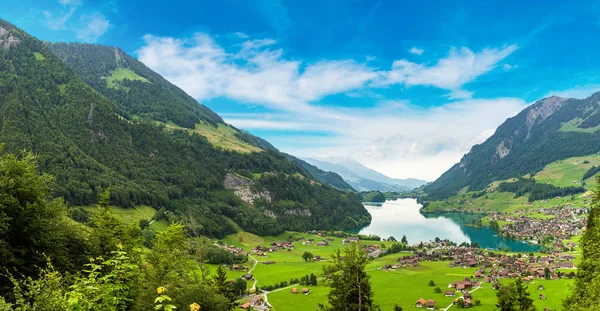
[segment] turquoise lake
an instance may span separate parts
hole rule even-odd
[[[377,206],[364,204],[372,216],[372,221],[370,225],[359,230],[359,234],[374,234],[386,239],[390,236],[394,236],[398,241],[405,234],[410,244],[418,243],[422,241],[432,241],[437,237],[459,243],[464,242],[477,242],[482,248],[499,249],[507,248],[513,251],[529,252],[539,250],[540,246],[504,238],[497,236],[496,232],[488,227],[477,228],[467,225],[479,219],[479,215],[459,213],[434,213],[420,214],[421,205],[417,203],[415,199],[401,199],[393,201],[387,201]]]

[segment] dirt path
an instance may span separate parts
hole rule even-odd
[[[455,305],[452,302],[449,306],[444,309],[440,309],[446,311],[450,309],[450,308]],[[470,292],[472,293],[476,291],[482,287],[480,286],[476,288],[471,291]],[[464,300],[464,295],[461,295],[461,296],[457,298],[457,299],[459,298],[463,298]]]
[[[254,260],[254,264],[250,270],[249,269],[248,273],[252,273],[252,272],[255,268],[257,265],[259,261],[251,255],[247,255],[253,260]],[[252,288],[250,288],[256,291],[257,280],[254,276],[253,278],[254,282]],[[265,298],[266,300],[266,297]]]

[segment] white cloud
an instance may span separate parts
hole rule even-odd
[[[456,163],[474,145],[482,142],[494,133],[495,128],[507,118],[513,116],[528,105],[522,100],[511,98],[500,98],[496,99],[471,99],[454,102],[440,107],[424,108],[410,104],[406,101],[386,101],[374,108],[352,108],[338,109],[338,113],[347,114],[347,119],[332,119],[318,115],[310,116],[289,113],[263,117],[259,114],[244,115],[240,114],[226,117],[226,121],[240,128],[250,125],[249,129],[279,129],[303,131],[315,131],[331,133],[331,136],[292,136],[293,140],[286,134],[270,138],[270,142],[286,152],[302,157],[314,157],[345,156],[350,157],[372,168],[397,178],[416,177],[432,180]],[[262,126],[257,120],[266,122]]]
[[[416,55],[422,55],[424,51],[424,50],[417,47],[412,47],[409,52]]]
[[[369,62],[374,61],[378,59],[376,56],[367,55],[366,58],[366,62]]]
[[[137,52],[141,61],[158,72],[196,98],[200,100],[223,96],[244,102],[261,104],[269,107],[288,111],[329,113],[308,103],[326,96],[363,87],[367,82],[376,78],[378,74],[364,64],[349,60],[324,61],[303,66],[302,62],[284,59],[282,49],[269,49],[276,41],[268,39],[245,41],[238,52],[228,52],[205,33],[198,33],[191,39],[185,40],[147,35],[143,38],[147,44]]]
[[[83,26],[77,30],[76,34],[76,38],[83,41],[92,43],[97,41],[99,37],[106,33],[111,25],[109,21],[100,13],[97,12],[90,15],[81,15],[81,21]]]
[[[44,25],[49,28],[53,30],[58,30],[65,29],[68,21],[72,16],[77,8],[80,4],[80,0],[59,0],[58,2],[69,10],[63,11],[57,16],[48,11],[44,11],[42,12],[45,18]]]
[[[235,35],[240,38],[244,39],[248,39],[249,37],[249,36],[242,32],[236,32]]]
[[[473,52],[467,48],[452,49],[448,56],[433,63],[418,64],[403,60],[395,61],[390,69],[376,69],[351,59],[324,60],[312,63],[286,58],[275,40],[267,39],[256,40],[246,39],[233,50],[223,47],[207,34],[198,32],[193,38],[183,39],[145,35],[145,44],[137,53],[141,61],[199,100],[223,97],[252,105],[260,105],[275,113],[259,114],[224,114],[225,120],[239,128],[269,130],[280,134],[267,138],[282,150],[301,156],[350,156],[366,165],[395,177],[419,177],[432,180],[455,163],[475,143],[479,143],[490,135],[497,125],[527,106],[522,100],[510,98],[488,99],[471,99],[474,93],[463,89],[463,85],[494,69],[499,62],[516,50],[516,45]],[[339,103],[334,106],[327,106],[320,102],[328,95],[341,94],[360,96],[380,87],[387,87],[392,85],[431,86],[451,91],[446,97],[455,101],[439,107],[423,108],[404,100],[386,100],[373,108],[349,108]],[[305,136],[294,135],[292,140],[286,133],[295,131]],[[305,135],[306,132],[318,132],[320,135]]]
[[[471,98],[474,93],[475,92],[471,92],[459,89],[460,90],[453,90],[447,97],[450,99],[466,99]]]
[[[408,86],[416,85],[429,86],[434,86],[439,88],[453,91],[459,89],[465,84],[471,82],[481,75],[493,70],[498,63],[517,49],[517,45],[513,44],[502,49],[492,49],[488,48],[476,53],[465,47],[459,49],[452,48],[448,56],[437,61],[437,63],[431,66],[411,62],[407,60],[396,60],[392,65],[392,70],[387,73],[385,79],[380,83],[387,84],[393,84],[402,83]]]

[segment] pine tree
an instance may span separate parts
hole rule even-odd
[[[572,291],[572,295],[564,301],[564,306],[565,310],[600,310],[600,306],[598,303],[600,300],[600,261],[597,260],[600,258],[600,185],[594,193],[594,201],[587,220],[586,229],[581,240],[582,258],[577,270],[576,281]],[[596,179],[600,182],[600,176]]]
[[[332,257],[334,264],[324,268],[325,275],[331,275],[330,285],[331,289],[328,298],[329,305],[327,306],[320,304],[320,309],[325,311],[369,311],[378,309],[373,300],[373,294],[370,283],[370,277],[364,269],[369,260],[366,254],[358,243],[351,243],[351,245],[345,248],[343,257],[338,249]]]
[[[515,296],[518,308],[517,310],[526,311],[535,310],[535,306],[533,305],[533,301],[530,297],[529,298],[530,294],[527,290],[528,287],[523,285],[523,280],[519,277],[515,282]]]

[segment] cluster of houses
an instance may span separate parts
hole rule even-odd
[[[259,256],[266,257],[268,252],[275,252],[281,250],[293,249],[294,248],[294,244],[293,243],[289,241],[284,241],[286,242],[275,242],[271,243],[269,247],[267,247],[259,245],[252,248],[250,252],[254,255]]]
[[[510,222],[510,224],[506,224],[498,230],[501,235],[520,240],[537,241],[542,241],[547,237],[552,237],[556,245],[559,249],[563,249],[562,241],[577,235],[581,235],[586,223],[586,219],[585,214],[588,210],[580,208],[539,208],[534,211],[549,216],[547,219],[543,219],[527,216],[528,212],[522,210],[511,213],[501,213],[488,216],[490,220]]]
[[[234,245],[222,244],[224,245],[220,245],[221,248],[237,256],[240,255],[248,255],[248,252],[243,251],[243,249]]]
[[[253,296],[240,306],[241,309],[251,310],[264,311],[268,311],[271,307],[268,302],[266,302],[263,296],[259,295],[255,296]]]
[[[431,299],[425,300],[424,298],[420,298],[416,303],[415,306],[420,308],[425,307],[430,310],[434,310],[435,308],[435,300]]]

